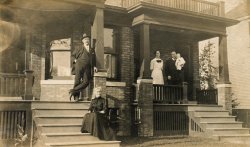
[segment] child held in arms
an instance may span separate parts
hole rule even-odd
[[[175,63],[177,71],[178,70],[182,70],[183,66],[184,68],[185,61],[183,57],[182,58],[180,53],[177,53],[176,56],[177,58]]]

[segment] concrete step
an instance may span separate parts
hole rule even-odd
[[[218,138],[219,141],[228,142],[234,143],[245,144],[249,144],[245,146],[249,146],[250,142],[250,134],[243,135],[241,134],[234,134],[232,135],[218,135],[220,136],[214,135],[214,136]]]
[[[54,115],[56,116],[52,115],[38,115],[34,117],[36,124],[73,124],[71,123],[77,124],[81,124],[82,122],[82,120],[84,115]]]
[[[33,111],[35,109],[88,109],[89,107],[90,101],[76,102],[64,101],[66,102],[62,101],[37,101],[39,102],[34,102],[32,103],[32,107]]]
[[[222,135],[235,134],[239,134],[244,135],[242,134],[246,135],[249,134],[249,129],[247,128],[211,128],[207,130],[212,131],[212,134],[215,135]]]
[[[195,111],[194,113],[195,117],[210,116],[229,116],[229,112],[228,111],[220,110],[213,111],[205,110],[204,111],[198,110],[200,111]]]
[[[42,133],[68,133],[74,132],[79,133],[81,129],[81,124],[40,124],[36,125],[42,130]],[[73,121],[72,123],[74,123]]]
[[[219,111],[223,110],[223,107],[219,105],[204,105],[206,104],[202,105],[201,104],[197,105],[189,106],[188,110],[191,111]]]
[[[88,133],[79,133],[81,132],[77,133],[73,132],[74,133],[70,132],[72,133],[42,133],[42,137],[43,135],[45,139],[44,141],[47,143],[53,143],[59,142],[61,143],[66,142],[70,143],[68,142],[73,142],[90,141],[98,141],[100,140],[96,137],[92,136]]]
[[[57,143],[47,143],[45,144],[49,147],[120,147],[120,141],[85,141],[81,142],[73,142]]]
[[[73,108],[75,109],[34,109],[33,112],[34,116],[43,115],[55,115],[53,116],[58,115],[82,115],[84,116],[88,111],[88,109],[83,109],[81,108],[77,109]]]
[[[200,124],[205,125],[206,130],[207,129],[216,128],[242,128],[242,122],[200,122]]]
[[[235,122],[235,116],[201,116],[203,117],[199,116],[201,117],[197,117],[200,121],[201,122]]]

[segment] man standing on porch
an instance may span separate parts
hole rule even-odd
[[[72,96],[73,96],[75,101],[79,101],[80,93],[82,90],[86,88],[89,84],[89,82],[93,76],[93,68],[95,73],[96,72],[97,72],[96,64],[96,60],[95,49],[90,47],[90,38],[87,34],[83,34],[82,38],[81,39],[83,43],[84,44],[80,47],[75,49],[72,54],[71,57],[72,62],[73,66],[72,70],[72,74],[75,74],[74,88],[69,91],[70,95],[70,101]]]
[[[175,64],[176,60],[176,53],[177,52],[173,51],[171,53],[171,58],[167,60],[166,59],[165,70],[165,74],[167,77],[167,84],[170,85],[176,85],[178,84],[177,71]]]

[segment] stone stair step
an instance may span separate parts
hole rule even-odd
[[[49,108],[45,109],[45,108],[43,109],[34,109],[33,111],[34,116],[41,115],[85,115],[88,111],[88,109],[77,108],[71,109],[65,108],[67,109],[57,109]]]
[[[235,143],[244,144],[248,144],[249,146],[250,142],[250,134],[235,134],[231,135],[213,135],[218,138],[219,141],[228,142]]]
[[[196,116],[200,121],[201,122],[235,122],[235,116]]]
[[[79,133],[74,132],[62,133],[42,133],[42,136],[46,137],[45,138],[45,142],[47,143],[51,143],[62,142],[60,143],[67,142],[73,142],[90,141],[98,141],[100,140],[96,137],[90,135],[90,133],[80,133],[80,130]]]
[[[76,102],[64,101],[66,102],[62,101],[39,101],[37,102],[33,102],[32,105],[32,110],[37,109],[50,109],[48,108],[55,109],[88,109],[89,107],[90,101]]]
[[[219,111],[223,110],[223,107],[219,105],[212,105],[198,104],[200,105],[189,106],[189,111]]]
[[[208,129],[213,128],[242,128],[242,122],[200,122],[200,124],[206,125],[204,126]]]
[[[240,135],[246,134],[244,135],[249,134],[249,129],[247,128],[209,128],[208,130],[212,131],[212,134],[215,135],[221,135],[236,134],[242,134]]]
[[[208,111],[210,110],[204,111],[206,110],[202,111],[198,110],[200,111],[195,111],[194,114],[196,117],[203,116],[229,116],[229,112],[227,111],[222,110],[218,111],[219,110],[215,111]]]
[[[34,118],[37,124],[72,124],[70,123],[81,124],[82,122],[82,120],[84,115],[57,115],[53,116],[55,115],[37,115],[39,116],[35,116]]]
[[[45,133],[60,133],[75,132],[77,133],[80,132],[81,126],[81,124],[39,124],[37,125],[40,129],[41,127],[42,132]]]
[[[52,147],[101,147],[99,146],[104,147],[120,147],[120,141],[85,141],[83,142],[72,142],[56,143],[46,143],[47,146]]]

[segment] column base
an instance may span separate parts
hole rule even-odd
[[[138,106],[141,111],[140,112],[140,119],[141,123],[139,126],[138,135],[141,136],[153,136],[154,132],[153,125],[153,90],[152,79],[139,79],[138,81],[137,79],[138,87],[138,96],[139,94],[138,101]]]
[[[101,97],[102,96],[104,98],[106,98],[106,88],[107,76],[107,72],[103,70],[99,70],[99,72],[95,73],[94,76],[94,88],[97,87],[101,87],[102,89]]]
[[[50,79],[52,80],[41,80],[40,83],[41,89],[41,93],[40,100],[43,101],[70,101],[69,98],[70,97],[69,90],[73,88],[74,82],[74,80],[54,80]]]
[[[230,112],[231,115],[232,112],[232,99],[231,95],[232,91],[232,84],[225,84],[225,83],[223,84],[219,83],[215,86],[217,86],[218,92],[218,105],[222,105],[223,107],[224,108]]]

